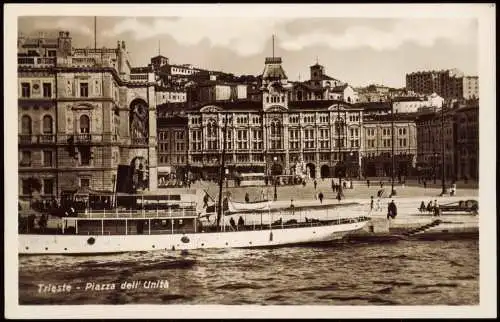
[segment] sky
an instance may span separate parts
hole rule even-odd
[[[206,69],[223,71],[237,75],[247,74],[258,75],[263,71],[265,57],[272,56],[272,35],[275,35],[274,55],[282,57],[284,69],[290,81],[310,79],[309,67],[317,62],[325,67],[326,74],[355,86],[366,86],[370,84],[381,84],[393,87],[405,87],[405,74],[416,71],[458,68],[467,75],[478,75],[478,27],[476,18],[336,18],[258,17],[192,17],[188,16],[156,17],[98,17],[96,21],[97,47],[116,47],[117,41],[125,41],[133,66],[145,66],[150,62],[150,58],[159,54],[169,58],[172,64],[189,64]],[[94,47],[94,17],[63,16],[49,17],[19,17],[18,24],[18,34],[37,35],[42,32],[49,36],[60,30],[69,31],[73,38],[73,47]]]

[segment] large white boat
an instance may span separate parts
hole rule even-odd
[[[334,241],[365,226],[369,218],[362,216],[347,218],[334,218],[326,220],[293,219],[276,222],[269,221],[265,224],[254,222],[236,224],[223,218],[218,226],[215,221],[211,222],[197,212],[195,201],[181,201],[168,195],[143,197],[138,194],[127,198],[129,205],[108,207],[101,205],[99,210],[95,210],[88,204],[78,209],[77,213],[70,217],[61,217],[56,228],[37,227],[27,222],[20,226],[18,249],[19,254],[95,254],[161,250],[165,251],[213,248],[239,248],[280,246]]]

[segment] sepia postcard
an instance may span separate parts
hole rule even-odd
[[[144,5],[25,4],[5,6],[4,80],[5,228],[5,296],[7,318],[259,318],[496,317],[495,151],[495,4],[334,4],[208,4]]]

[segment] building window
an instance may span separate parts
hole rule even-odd
[[[90,188],[90,179],[88,178],[80,178],[80,188]]]
[[[249,133],[245,130],[237,130],[237,148],[240,150],[244,150],[248,149],[248,144],[247,133]]]
[[[51,195],[53,194],[54,180],[52,179],[44,179],[43,182],[43,191],[45,195]]]
[[[31,193],[31,187],[30,180],[27,179],[23,179],[22,182],[22,194],[25,195],[30,195]]]
[[[31,135],[32,133],[32,124],[30,116],[24,115],[21,120],[21,134],[26,135]]]
[[[23,166],[27,167],[31,166],[31,151],[22,151],[21,154],[21,160],[20,165]]]
[[[21,82],[21,96],[25,98],[29,98],[30,96],[30,83],[23,82],[22,84]]]
[[[85,166],[91,165],[90,164],[91,156],[91,152],[90,147],[84,146],[83,147],[79,147],[80,157],[80,165]]]
[[[88,84],[87,82],[84,82],[80,83],[80,97],[88,97],[89,95],[89,91]]]
[[[45,115],[43,118],[43,134],[52,134],[53,132],[53,126],[52,117],[48,115]]]
[[[52,151],[43,151],[43,166],[48,167],[52,167],[53,159],[52,155]]]
[[[52,92],[51,83],[43,83],[43,97],[48,98],[52,97]]]
[[[88,116],[86,115],[82,115],[80,118],[80,133],[86,133],[86,134],[90,133],[90,120]]]

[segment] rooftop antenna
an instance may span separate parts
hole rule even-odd
[[[319,66],[318,56],[316,56],[316,64],[318,64]]]
[[[275,56],[274,47],[274,43],[275,37],[273,33],[272,38],[272,55],[273,59]]]
[[[160,54],[161,52],[161,42],[162,41],[158,40],[158,55],[162,55]]]
[[[96,33],[97,27],[97,18],[98,17],[94,16],[94,49],[98,48],[97,47],[97,37],[96,39],[97,31]]]
[[[298,77],[298,78],[299,83],[301,79],[301,75],[299,72]]]

